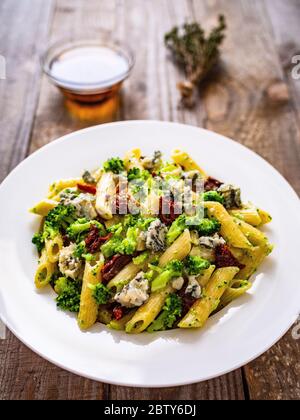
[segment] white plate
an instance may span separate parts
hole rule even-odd
[[[281,337],[296,319],[300,308],[300,291],[298,243],[300,206],[298,197],[289,185],[277,171],[255,153],[228,139],[214,133],[194,127],[172,123],[145,121],[130,121],[97,126],[70,134],[44,147],[21,163],[4,181],[0,189],[0,253],[1,317],[14,334],[34,351],[59,366],[78,374],[104,382],[132,386],[171,386],[196,382],[215,377],[237,368],[263,353]],[[37,258],[30,239],[38,226],[38,220],[26,210],[47,193],[47,186],[55,179],[80,175],[83,169],[94,168],[111,156],[122,156],[128,149],[139,146],[147,154],[158,148],[168,155],[174,147],[188,151],[212,176],[241,186],[244,199],[249,199],[272,214],[274,220],[265,230],[275,247],[274,251],[258,271],[251,291],[211,318],[202,330],[175,330],[157,334],[126,335],[121,332],[112,331],[99,324],[86,333],[79,331],[74,317],[57,310],[50,288],[38,294],[34,287],[33,280]]]

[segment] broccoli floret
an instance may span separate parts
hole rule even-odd
[[[165,330],[172,327],[177,319],[181,316],[182,312],[182,298],[172,292],[167,298],[165,304],[161,313],[148,328],[147,331],[150,332]]]
[[[109,258],[112,256],[117,253],[117,249],[120,248],[122,242],[122,238],[120,236],[116,235],[113,236],[113,237],[104,243],[101,247],[101,251],[103,254],[105,258]]]
[[[44,227],[44,231],[43,233],[45,238],[51,238],[55,237],[58,232],[62,229],[66,230],[70,224],[72,224],[76,219],[75,212],[75,207],[71,205],[67,205],[58,204],[54,209],[50,210],[48,214],[45,219]]]
[[[162,271],[153,281],[151,287],[152,292],[154,292],[161,289],[165,287],[171,279],[177,277],[181,276],[183,269],[183,264],[181,261],[177,260],[173,260],[165,266],[165,267]]]
[[[110,289],[103,284],[101,283],[96,284],[98,285],[93,285],[89,284],[89,287],[92,291],[92,295],[94,298],[97,304],[99,305],[108,303],[108,302],[112,296],[112,293]]]
[[[121,237],[120,234],[121,233],[119,229],[116,231],[111,239],[102,245],[101,250],[106,259],[115,254],[123,254],[130,255],[134,253],[136,249],[137,245],[138,236],[139,230],[135,227],[129,227],[127,230],[126,237],[124,238]]]
[[[120,172],[124,171],[125,168],[123,160],[117,157],[116,158],[112,158],[107,160],[103,165],[105,172],[109,172],[110,171],[116,174],[120,173]]]
[[[74,257],[78,258],[82,258],[83,255],[87,253],[87,249],[86,248],[85,243],[86,242],[82,241],[81,242],[77,244],[75,249],[73,253]]]
[[[215,191],[211,190],[213,191],[208,191],[203,193],[203,200],[206,201],[213,201],[218,202],[222,204],[224,204],[224,197],[216,191]]]
[[[50,210],[48,214],[45,218],[43,229],[41,232],[35,234],[32,239],[32,243],[36,245],[38,252],[41,252],[45,244],[45,240],[49,238],[52,239],[62,230],[64,230],[76,219],[75,214],[75,210],[74,206],[70,205],[66,206],[59,203],[54,209]]]
[[[117,252],[128,255],[133,254],[136,249],[137,245],[137,241],[138,235],[139,232],[137,228],[133,227],[129,227],[126,234],[126,238],[125,238],[117,249]]]
[[[36,245],[37,250],[39,253],[41,252],[45,245],[45,240],[44,236],[42,232],[38,232],[40,233],[35,233],[32,239],[32,243]]]
[[[146,251],[142,253],[136,257],[132,259],[132,262],[136,265],[140,265],[144,263],[147,259],[149,255],[150,254]]]
[[[191,275],[199,275],[203,270],[208,268],[210,266],[210,262],[209,261],[198,256],[188,256],[185,261],[185,268],[188,274]]]
[[[200,236],[209,236],[219,231],[221,226],[220,222],[216,219],[214,218],[207,219],[209,218],[188,217],[186,219],[187,227],[194,230],[198,231],[198,232]]]
[[[182,214],[173,222],[167,234],[167,244],[168,246],[171,245],[184,230],[186,227],[186,216],[183,214]]]
[[[147,218],[146,218],[140,215],[135,215],[129,214],[125,216],[124,221],[124,226],[127,227],[136,227],[139,229],[144,231],[148,229],[149,225],[156,219],[151,217]]]
[[[81,287],[81,283],[70,280],[65,277],[61,277],[56,280],[55,285],[55,290],[58,295],[56,299],[57,305],[60,309],[67,311],[79,313],[80,303]]]
[[[82,234],[84,234],[88,232],[93,225],[97,227],[99,229],[99,233],[101,236],[105,235],[105,230],[102,224],[99,222],[95,220],[90,220],[90,221],[85,218],[80,218],[75,221],[75,222],[71,224],[67,230],[67,233],[71,240],[78,242],[82,240]]]
[[[136,167],[129,169],[127,177],[128,181],[131,181],[137,179],[147,180],[150,176],[150,175],[149,171],[145,170],[142,170]]]

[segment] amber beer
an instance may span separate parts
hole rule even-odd
[[[77,41],[51,47],[46,54],[43,67],[50,80],[60,89],[64,96],[67,109],[76,117],[82,120],[94,120],[102,122],[111,121],[116,119],[119,107],[120,99],[119,93],[123,82],[129,75],[133,65],[133,57],[131,52],[123,46],[117,45],[100,44],[95,41]]]

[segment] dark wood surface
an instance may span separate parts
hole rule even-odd
[[[300,194],[300,81],[291,78],[291,57],[300,51],[300,0],[150,0],[110,0],[55,0],[1,0],[0,5],[0,52],[7,60],[7,79],[0,81],[0,164],[0,181],[28,154],[58,137],[87,125],[71,117],[64,107],[61,95],[41,74],[38,58],[48,42],[53,42],[68,36],[101,35],[104,29],[110,37],[126,41],[133,49],[137,58],[134,72],[124,87],[122,102],[117,119],[156,119],[176,121],[205,127],[235,139],[260,154],[280,171]],[[300,340],[293,340],[291,330],[266,353],[246,366],[221,377],[193,385],[161,389],[146,389],[112,386],[91,381],[69,373],[47,362],[32,352],[8,332],[6,340],[0,340],[0,399],[249,399],[300,399]],[[211,78],[201,88],[200,99],[194,111],[178,109],[176,83],[180,76],[168,58],[163,43],[163,34],[175,24],[179,24],[188,19],[201,21],[209,28],[220,11],[226,15],[228,23],[228,34],[223,48],[222,61]],[[280,101],[274,93],[274,87],[281,97],[288,94],[288,100]]]

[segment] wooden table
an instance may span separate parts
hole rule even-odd
[[[26,156],[45,144],[62,135],[80,128],[87,124],[71,119],[64,107],[59,92],[42,76],[38,58],[47,43],[69,36],[81,36],[87,33],[101,34],[104,29],[111,32],[114,38],[126,40],[135,51],[137,60],[134,71],[123,92],[123,105],[119,114],[119,119],[156,119],[176,121],[205,127],[235,139],[258,153],[275,166],[299,193],[300,189],[300,143],[299,138],[300,116],[300,80],[293,79],[291,72],[291,57],[300,51],[300,0],[114,0],[107,1],[101,0],[1,0],[0,5],[0,54],[6,58],[7,79],[0,81],[1,126],[0,149],[0,181]],[[209,381],[192,385],[165,389],[144,389],[120,387],[94,382],[69,373],[47,362],[32,352],[8,332],[6,340],[0,340],[0,399],[242,399],[300,399],[300,340],[293,339],[291,329],[279,342],[263,355],[243,368]],[[223,50],[222,63],[212,80],[203,85],[198,105],[194,111],[178,109],[176,85],[179,75],[167,56],[162,35],[175,24],[181,24],[185,19],[198,20],[209,26],[216,15],[221,12],[226,15],[229,29]],[[286,103],[275,101],[272,92],[278,81],[287,84],[290,99]],[[279,89],[284,92],[284,86]]]

